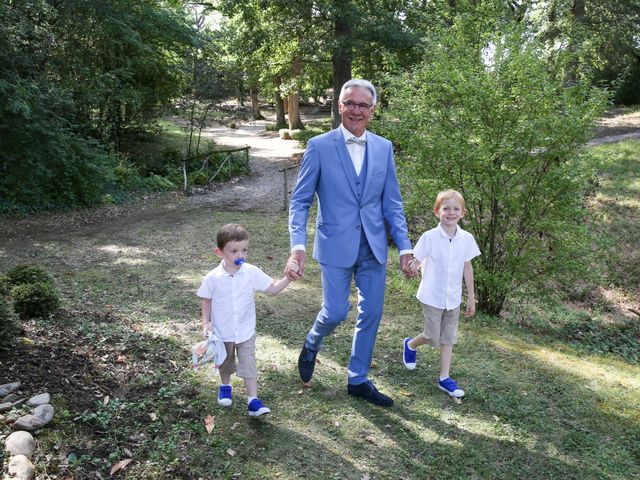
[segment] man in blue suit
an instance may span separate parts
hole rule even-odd
[[[290,198],[289,227],[292,252],[284,274],[292,281],[304,275],[307,219],[314,197],[319,198],[313,257],[320,263],[323,295],[322,307],[308,333],[298,360],[299,373],[303,382],[308,385],[313,374],[317,354],[325,339],[348,315],[350,287],[353,277],[358,295],[357,317],[348,370],[348,393],[377,405],[392,406],[394,400],[378,391],[368,378],[376,337],[383,310],[388,248],[387,231],[400,251],[400,267],[406,275],[411,275],[410,261],[412,254],[395,167],[391,142],[366,130],[377,99],[375,87],[366,80],[352,79],[343,85],[339,99],[339,112],[343,123],[338,128],[309,140],[299,173],[297,184]]]

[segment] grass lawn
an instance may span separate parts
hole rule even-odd
[[[499,479],[617,479],[640,477],[640,371],[636,317],[624,307],[636,301],[639,289],[640,213],[640,142],[598,148],[600,182],[591,207],[604,235],[611,235],[625,251],[616,256],[603,255],[609,273],[605,285],[593,286],[598,302],[591,297],[510,304],[503,318],[480,315],[462,322],[451,372],[468,394],[459,406],[436,388],[437,352],[422,347],[416,371],[405,370],[401,360],[402,338],[419,332],[423,323],[415,293],[417,282],[402,279],[392,258],[389,266],[388,293],[371,376],[381,390],[395,397],[396,405],[389,409],[375,408],[346,394],[346,371],[353,330],[354,312],[326,343],[311,388],[302,389],[295,363],[305,335],[319,307],[320,287],[318,264],[309,263],[304,278],[276,297],[258,296],[258,364],[260,371],[260,396],[273,412],[256,420],[247,417],[244,387],[240,379],[233,379],[235,401],[231,409],[216,405],[218,376],[208,367],[194,373],[190,368],[190,346],[199,340],[199,302],[194,293],[204,274],[218,262],[213,254],[214,232],[226,222],[242,222],[251,232],[250,261],[274,276],[280,276],[288,252],[287,216],[244,212],[218,213],[209,209],[165,208],[160,215],[143,215],[52,234],[30,231],[19,237],[0,238],[0,271],[19,263],[38,263],[52,270],[64,299],[64,309],[53,319],[26,322],[25,339],[15,351],[0,356],[0,384],[21,379],[25,393],[50,392],[56,413],[53,423],[37,433],[36,474],[43,479],[355,479]],[[581,337],[573,335],[576,318],[595,326]],[[129,457],[133,461],[110,477],[111,466]],[[214,429],[207,434],[204,418],[214,416]],[[617,337],[606,337],[608,327]]]

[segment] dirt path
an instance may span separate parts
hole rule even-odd
[[[284,209],[284,179],[281,170],[294,164],[294,155],[302,154],[303,150],[297,141],[281,139],[277,132],[266,131],[265,126],[273,122],[262,120],[240,125],[236,130],[225,127],[208,128],[204,133],[205,137],[213,138],[217,144],[229,146],[250,146],[250,164],[252,175],[235,179],[230,182],[216,184],[210,189],[189,198],[189,205],[244,211],[250,210],[272,212]]]

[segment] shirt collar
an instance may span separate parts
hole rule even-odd
[[[449,236],[445,231],[442,226],[439,222],[437,227],[441,237],[448,239],[456,240],[461,238],[463,230],[461,229],[459,225],[456,227],[456,231],[454,236],[453,237],[449,237]]]
[[[223,277],[224,276],[228,276],[232,277],[237,274],[241,272],[244,272],[244,263],[242,264],[238,270],[238,271],[233,274],[231,274],[224,268],[223,261],[221,261],[218,267]]]
[[[355,138],[359,140],[362,139],[366,139],[367,133],[366,129],[365,132],[359,137],[357,137],[352,133],[346,129],[342,123],[341,123],[339,127],[341,129],[343,136],[343,140],[346,142],[347,139],[351,138]]]

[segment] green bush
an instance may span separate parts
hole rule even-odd
[[[5,275],[0,275],[0,298],[8,296],[10,292],[11,286],[11,284],[9,278]]]
[[[18,319],[11,302],[0,296],[0,350],[7,350],[13,346],[15,342],[15,337],[19,334],[20,330]]]
[[[299,132],[296,132],[290,137],[294,140],[299,141],[302,145],[306,147],[308,140],[316,136],[325,132],[322,128],[312,127],[313,128],[308,128],[304,130],[300,130]]]
[[[8,281],[9,291],[11,287],[24,284],[44,283],[53,285],[54,283],[53,277],[43,268],[37,265],[17,265],[7,272],[6,277]]]
[[[476,17],[459,17],[451,28],[434,37],[436,43],[426,47],[422,64],[392,81],[389,121],[373,126],[395,142],[409,223],[420,231],[435,226],[432,208],[438,191],[453,187],[464,195],[469,213],[462,227],[474,234],[482,254],[474,263],[479,310],[498,315],[507,297],[523,286],[545,288],[550,282],[592,274],[594,236],[588,221],[586,203],[590,188],[589,154],[582,149],[606,103],[606,93],[579,82],[568,86],[563,77],[549,70],[542,46],[518,30],[512,31],[500,24],[484,25]]]
[[[23,284],[14,286],[11,290],[11,296],[14,302],[14,309],[22,319],[35,318],[45,318],[57,311],[60,305],[59,293],[53,284],[49,283],[33,283],[31,284]]]

